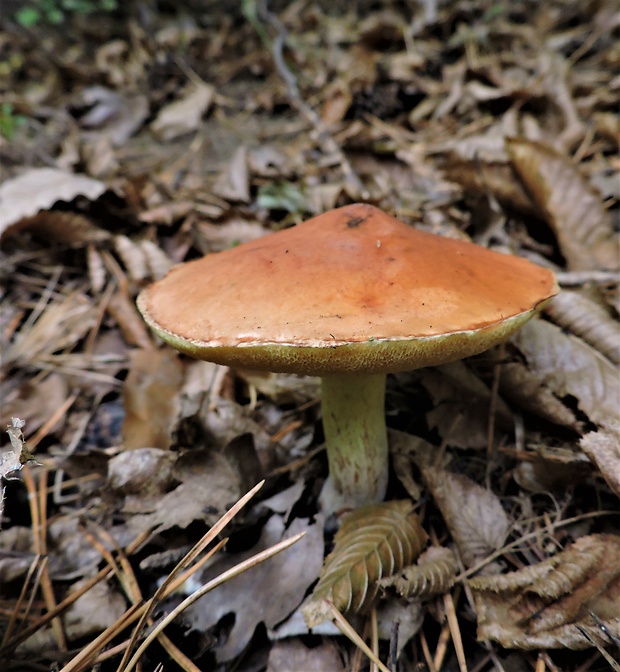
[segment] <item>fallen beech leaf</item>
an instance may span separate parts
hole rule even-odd
[[[326,559],[320,579],[310,599],[301,610],[307,625],[310,629],[327,619],[330,613],[326,606],[327,599],[341,612],[361,612],[371,607],[378,593],[378,581],[397,572],[414,561],[424,546],[428,538],[409,500],[403,500],[362,506],[347,515],[334,539],[334,549]]]
[[[379,585],[382,589],[393,587],[400,596],[411,597],[423,598],[447,592],[452,586],[459,569],[457,559],[454,553],[451,549],[444,547],[430,546],[418,559],[416,565],[406,567],[398,573],[379,581]]]
[[[581,292],[564,290],[545,308],[545,312],[552,318],[555,323],[580,337],[605,355],[615,364],[620,363],[620,325],[603,305],[592,300]]]
[[[509,528],[509,521],[499,499],[495,494],[479,485],[464,475],[452,473],[432,466],[423,466],[421,470],[430,491],[437,504],[457,546],[464,565],[470,567],[476,564],[503,545]]]
[[[478,638],[495,640],[505,647],[526,649],[566,647],[572,649],[585,649],[596,643],[606,647],[620,636],[620,537],[612,535],[592,535],[581,538],[560,553],[542,562],[508,574],[474,578],[469,580],[478,613]]]
[[[620,422],[602,423],[602,428],[597,432],[591,432],[587,434],[580,440],[579,445],[599,469],[602,475],[614,493],[620,498]]]
[[[71,202],[78,196],[84,196],[90,200],[95,200],[104,193],[107,187],[103,182],[82,175],[78,175],[62,170],[51,168],[34,168],[26,171],[20,175],[3,183],[0,187],[0,209],[2,213],[2,220],[0,226],[0,237],[25,218],[32,217],[42,210],[47,210],[58,201]]]
[[[509,164],[505,163],[486,161],[482,159],[472,160],[462,159],[453,154],[442,168],[447,179],[461,185],[466,192],[479,196],[490,194],[506,209],[529,217],[537,216],[539,212],[529,195],[515,178]]]
[[[615,270],[619,268],[617,235],[614,235],[610,212],[604,208],[601,197],[588,183],[576,167],[567,157],[546,145],[518,138],[506,139],[506,146],[512,162],[520,178],[557,237],[560,248],[570,270],[581,270],[604,269]]]
[[[151,125],[152,130],[161,140],[171,140],[197,129],[203,116],[210,108],[216,91],[213,86],[203,83],[192,83],[184,91],[179,99],[160,110],[156,118]]]
[[[559,398],[570,395],[576,399],[581,409],[587,414],[592,421],[599,423],[618,418],[620,411],[620,382],[616,368],[609,360],[579,338],[564,332],[559,327],[540,319],[528,323],[511,341],[523,354],[530,370]]]

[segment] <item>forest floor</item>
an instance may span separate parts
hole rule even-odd
[[[134,3],[113,10],[94,0],[73,11],[39,0],[28,10],[6,3],[0,36],[1,425],[0,590],[0,669],[5,670],[232,670],[248,672],[375,670],[590,672],[620,668],[620,307],[619,256],[620,20],[613,0],[582,1],[327,2],[322,0],[220,2]],[[387,502],[400,530],[403,506],[419,546],[431,545],[412,568],[392,568],[406,582],[383,588],[376,599],[344,614],[379,662],[341,634],[335,613],[309,631],[299,607],[308,601],[338,526],[320,511],[318,496],[327,473],[318,378],[233,369],[179,355],[147,329],[134,303],[139,292],[178,263],[253,241],[333,208],[366,201],[418,228],[523,257],[556,272],[562,292],[505,345],[460,362],[389,376],[386,399],[391,456]],[[375,590],[374,547],[357,567]],[[306,533],[276,555],[268,549]],[[246,572],[232,569],[262,552]],[[264,479],[250,500],[241,498]]]

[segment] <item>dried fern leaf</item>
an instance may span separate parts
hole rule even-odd
[[[382,589],[393,587],[400,596],[423,598],[447,592],[453,584],[459,569],[457,559],[453,551],[449,548],[432,546],[419,557],[417,564],[405,568],[399,573],[379,581],[379,585]]]
[[[597,467],[613,492],[620,498],[620,422],[611,420],[602,424],[602,428],[597,432],[591,432],[585,435],[579,442],[580,447]]]
[[[478,638],[495,640],[503,646],[523,649],[567,647],[573,649],[583,649],[594,645],[609,646],[620,637],[620,535],[591,535],[582,538],[555,556],[533,566],[501,576],[476,577],[469,581],[478,614]]]
[[[361,507],[346,516],[340,529],[336,535],[334,549],[326,559],[322,574],[310,600],[301,610],[309,628],[313,627],[330,617],[325,601],[329,601],[341,612],[361,612],[371,607],[378,593],[378,582],[385,577],[401,571],[403,567],[412,564],[426,543],[428,538],[422,527],[410,501],[404,500],[369,505]]]

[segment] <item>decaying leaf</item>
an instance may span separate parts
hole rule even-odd
[[[577,291],[565,290],[558,294],[545,310],[555,323],[580,337],[610,359],[615,364],[620,364],[620,325],[602,304],[594,301],[584,294]]]
[[[471,567],[502,546],[509,530],[509,521],[498,497],[493,493],[474,482],[465,475],[453,473],[430,466],[423,466],[422,472],[429,489],[439,508],[458,547],[461,559],[466,567]]]
[[[100,581],[77,599],[67,610],[63,617],[64,632],[69,640],[74,641],[90,636],[95,636],[118,621],[124,615],[126,607],[124,598],[117,589],[105,581]],[[20,655],[29,652],[33,655],[54,646],[55,638],[52,628],[47,627],[39,630],[18,648]],[[71,588],[71,592],[79,591],[86,578],[73,584]]]
[[[472,589],[478,614],[478,638],[495,640],[505,647],[529,649],[566,647],[572,649],[588,648],[594,643],[607,647],[620,637],[620,537],[613,535],[591,535],[579,539],[571,546],[543,562],[509,574],[471,579],[469,583]]]
[[[168,348],[160,350],[151,349],[139,350],[132,354],[132,365],[124,385],[123,392],[126,413],[123,426],[123,438],[125,450],[147,447],[152,447],[167,450],[170,446],[173,427],[179,410],[178,396],[183,380],[183,366],[175,352]]]
[[[578,337],[566,333],[557,326],[542,320],[534,320],[529,323],[513,338],[512,342],[526,358],[529,370],[533,373],[559,398],[570,395],[576,399],[579,406],[594,422],[599,423],[619,418],[620,412],[620,380],[615,366],[605,357]]]
[[[141,497],[148,497],[160,495],[166,491],[173,481],[173,466],[178,455],[170,451],[148,447],[121,452],[108,461],[108,484],[111,489],[125,495],[137,494]]]
[[[20,175],[3,183],[0,187],[0,208],[2,212],[2,222],[0,226],[0,237],[4,236],[13,226],[18,224],[26,218],[33,217],[39,212],[50,208],[59,201],[70,202],[78,196],[84,196],[91,200],[95,200],[104,193],[107,187],[103,182],[84,176],[53,168],[34,168],[26,171]]]
[[[409,499],[362,506],[346,516],[334,540],[334,549],[326,559],[320,579],[309,602],[301,609],[309,629],[330,617],[324,601],[329,600],[341,612],[361,612],[371,607],[378,593],[378,581],[397,572],[414,561],[426,543],[427,537]]]
[[[185,528],[199,519],[212,525],[225,510],[241,496],[241,476],[221,454],[197,450],[181,455],[174,465],[173,478],[180,483],[176,488],[160,496],[154,502],[149,499],[146,503],[150,512],[136,515],[128,520],[128,527],[133,535],[149,530],[153,530],[153,535],[174,527]],[[134,508],[136,503],[132,502]]]
[[[556,397],[552,390],[547,387],[544,381],[521,362],[508,362],[503,365],[500,380],[500,390],[502,395],[516,405],[525,410],[558,425],[567,427],[577,432],[581,430],[582,424],[577,418],[574,412]]]
[[[461,185],[467,193],[478,196],[491,195],[506,209],[530,217],[538,215],[539,213],[531,198],[516,179],[508,163],[492,162],[486,161],[479,158],[473,160],[463,159],[452,155],[443,168],[445,174],[448,179]]]
[[[591,432],[587,434],[580,440],[579,445],[592,461],[599,469],[602,475],[614,493],[620,498],[620,421],[610,421],[604,423],[598,432]]]
[[[270,652],[267,667],[267,672],[289,672],[294,669],[306,672],[345,672],[345,667],[335,642],[327,638],[317,646],[308,647],[300,638],[291,638],[274,643]]]
[[[416,564],[406,567],[398,573],[379,581],[379,585],[382,589],[393,587],[399,595],[406,597],[426,598],[432,595],[441,594],[448,591],[452,586],[459,569],[457,559],[453,551],[445,547],[431,546],[419,557]]]
[[[34,458],[27,448],[24,439],[22,430],[26,422],[18,418],[13,417],[7,431],[11,444],[14,450],[0,452],[0,486],[3,478],[11,478],[11,475],[20,470],[26,464],[35,462]],[[0,500],[2,496],[0,493]]]
[[[213,193],[222,198],[229,201],[246,203],[250,202],[249,175],[247,157],[247,150],[245,146],[241,145],[235,152],[228,165],[223,172],[221,172],[213,187]]]
[[[50,301],[41,313],[33,313],[30,320],[26,322],[3,353],[2,366],[17,365],[36,365],[37,361],[72,346],[85,336],[97,318],[97,308],[85,294],[71,293]]]
[[[203,584],[250,556],[300,532],[306,532],[305,536],[286,553],[278,555],[230,580],[211,593],[204,596],[184,613],[183,619],[191,627],[203,633],[215,627],[227,613],[236,616],[233,627],[214,648],[218,661],[224,662],[232,659],[245,649],[257,626],[262,622],[270,629],[282,621],[299,606],[306,591],[319,574],[324,552],[323,531],[321,521],[312,523],[306,519],[298,518],[286,529],[283,517],[274,514],[267,522],[256,545],[247,551],[237,554],[221,555],[199,576],[199,582]]]
[[[614,270],[619,268],[618,237],[614,234],[610,213],[604,208],[601,197],[588,183],[569,159],[547,145],[519,138],[506,140],[507,150],[517,173],[557,237],[562,252],[571,270],[605,269]]]
[[[179,99],[162,108],[150,126],[155,134],[163,140],[170,140],[197,129],[203,115],[210,109],[215,93],[215,88],[209,84],[194,82],[188,86]]]
[[[491,393],[488,387],[468,368],[464,362],[460,361],[432,369],[420,370],[419,378],[432,397],[433,405],[427,416],[429,426],[437,429],[444,441],[453,447],[481,449],[488,445],[488,428],[491,403]],[[495,407],[496,429],[512,427],[512,414],[503,400],[497,396]]]

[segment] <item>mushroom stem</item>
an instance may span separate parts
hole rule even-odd
[[[388,447],[384,405],[385,399],[386,374],[370,375],[348,375],[328,376],[322,377],[322,399],[323,421],[330,475],[321,496],[322,507],[330,513],[345,507],[353,508],[364,504],[384,500],[388,478]]]

